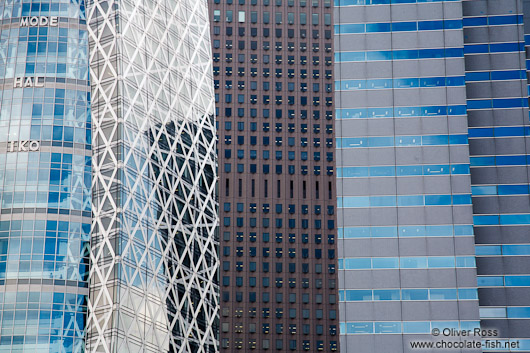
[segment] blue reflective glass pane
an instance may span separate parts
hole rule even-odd
[[[347,290],[346,293],[346,301],[371,301],[372,299],[372,291],[370,290]]]
[[[463,300],[474,300],[478,299],[478,293],[477,289],[471,288],[467,289],[458,289],[458,299]]]
[[[428,289],[402,289],[402,300],[428,300]]]
[[[409,333],[409,334],[413,333],[420,334],[429,333],[430,331],[430,322],[403,322],[403,333]]]
[[[530,286],[530,276],[526,275],[509,275],[505,276],[505,285],[508,286],[515,286],[513,287],[522,286]]]
[[[374,300],[400,300],[400,290],[396,289],[394,290],[374,290],[373,292]]]
[[[503,277],[501,276],[478,276],[477,279],[477,284],[479,287],[496,286],[503,286],[504,284]]]
[[[401,333],[401,322],[376,322],[374,323],[375,327],[375,333]]]
[[[400,258],[400,267],[403,268],[426,268],[427,266],[427,259],[424,257],[404,257]]]
[[[457,290],[455,289],[430,289],[430,300],[456,300],[457,298]]]
[[[349,259],[344,259],[345,270],[346,269],[370,269],[371,267],[371,259],[369,258],[360,258],[354,259],[356,258],[351,258]]]
[[[389,23],[368,23],[370,24],[366,24],[366,32],[390,32],[391,30],[391,24]]]
[[[515,245],[502,245],[502,254],[505,255],[510,256],[525,255],[530,255],[530,245],[522,244],[517,244]]]
[[[453,257],[429,257],[428,260],[428,267],[431,268],[445,268],[454,267],[455,265],[455,258]]]
[[[362,322],[358,323],[346,323],[346,327],[347,333],[356,334],[365,334],[372,333],[374,332],[373,323],[369,322],[363,323],[365,322]]]
[[[372,262],[373,266],[372,268],[377,269],[385,269],[398,268],[399,263],[398,262],[398,258],[392,258],[388,257],[390,258],[372,258]]]
[[[496,255],[501,255],[501,247],[497,245],[477,245],[475,248],[475,252],[477,256]]]

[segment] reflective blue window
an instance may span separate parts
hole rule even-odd
[[[389,289],[387,290],[374,290],[373,292],[374,300],[400,300],[400,290],[396,289]]]
[[[498,245],[477,245],[475,248],[475,252],[477,256],[500,255],[501,255],[501,247]]]
[[[401,333],[401,322],[375,322],[375,333]]]
[[[420,59],[451,57],[463,57],[464,53],[464,49],[460,48],[446,48],[444,49],[431,49],[409,50],[381,51],[355,52],[336,52],[335,56],[336,62],[347,62],[364,61],[397,60]],[[485,45],[486,49],[489,46]],[[482,53],[484,49],[482,48]]]
[[[500,224],[503,225],[521,225],[530,224],[530,215],[528,214],[517,214],[513,215],[507,214],[503,214],[499,216]]]
[[[473,236],[473,225],[434,225],[432,226],[400,226],[398,232],[398,227],[351,227],[339,228],[339,237],[344,238],[358,238],[381,237],[397,237],[399,232],[399,237],[408,237],[441,236]]]
[[[530,307],[507,307],[506,309],[508,318],[530,318]]]
[[[371,166],[373,167],[369,167],[369,174],[371,177],[380,176],[395,176],[395,167],[393,166]]]
[[[347,290],[346,293],[346,301],[371,301],[372,299],[372,291],[370,290]]]
[[[403,322],[403,333],[425,333],[430,331],[430,322]]]
[[[397,166],[396,168],[397,172],[397,176],[407,176],[422,175],[423,173],[423,168],[420,164],[416,166]]]
[[[427,266],[427,258],[423,257],[401,257],[400,260],[400,267],[403,268],[426,268]]]
[[[455,289],[431,289],[429,290],[430,294],[430,300],[456,300],[457,298],[457,290]]]
[[[481,318],[502,318],[506,317],[506,308],[496,308],[483,307],[479,308],[479,313]]]
[[[416,22],[395,22],[391,24],[392,28],[392,31],[416,31],[418,28],[418,26]]]
[[[372,268],[377,269],[384,269],[397,268],[399,267],[399,263],[398,258],[372,258]]]
[[[389,207],[396,206],[396,197],[394,196],[372,196],[368,198],[370,202],[370,207]]]
[[[451,205],[451,196],[449,195],[425,195],[425,205]]]
[[[444,21],[423,21],[418,23],[418,29],[421,30],[440,30],[444,28]]]
[[[502,254],[508,256],[529,255],[530,255],[530,245],[526,244],[516,244],[512,245],[502,245]]]
[[[488,22],[487,17],[467,17],[463,19],[463,25],[464,27],[475,26],[484,26],[488,24]]]
[[[390,32],[391,30],[391,24],[389,23],[369,23],[367,24],[366,25],[366,32]]]
[[[503,286],[504,284],[503,277],[501,276],[477,276],[477,283],[478,287],[499,286]]]
[[[456,267],[461,268],[472,268],[476,267],[475,258],[476,257],[466,256],[457,256],[456,259]]]
[[[530,286],[530,276],[526,275],[507,275],[504,277],[505,285],[508,286],[515,286],[513,287],[522,286]]]
[[[424,201],[424,199],[423,195],[407,195],[403,196],[398,197],[398,205],[401,206],[413,206],[422,205]]]
[[[374,331],[373,327],[373,323],[369,322],[365,323],[347,323],[346,326],[346,331],[347,333],[356,334],[362,334],[373,333]]]
[[[477,300],[478,298],[478,293],[477,289],[473,288],[468,288],[470,289],[464,288],[466,289],[458,289],[458,299],[461,300]]]
[[[402,289],[402,300],[428,300],[428,289]]]
[[[441,268],[454,267],[455,265],[455,258],[451,257],[429,257],[428,260],[428,267],[431,268]]]
[[[389,3],[396,4],[406,4],[421,3],[430,2],[453,1],[458,1],[456,0],[334,0],[335,6],[349,6],[370,5],[374,5],[391,4]]]
[[[356,269],[370,269],[371,267],[371,259],[369,258],[359,258],[355,259],[349,258],[351,259],[344,259],[344,262],[345,268]]]

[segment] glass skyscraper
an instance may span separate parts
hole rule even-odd
[[[93,219],[87,352],[217,352],[218,311],[217,256],[216,144],[214,120],[214,101],[208,17],[206,1],[168,0],[124,1],[95,1],[88,6],[87,22],[90,27],[90,80],[93,94],[91,107],[94,124],[93,176]]]
[[[87,313],[89,244],[91,217],[91,152],[90,87],[88,81],[88,33],[86,25],[84,3],[75,1],[5,1],[0,4],[0,231],[0,299],[1,305],[0,352],[82,352],[85,344],[85,325]]]
[[[0,9],[0,352],[216,352],[218,328],[216,158],[215,151],[214,102],[207,6],[205,1],[92,1],[88,3],[70,1],[1,1]]]
[[[519,0],[450,1],[396,0],[335,0],[336,113],[338,161],[339,257],[341,348],[348,352],[410,352],[412,340],[437,340],[431,333],[433,329],[497,329],[501,342],[517,342],[512,351],[530,351],[528,320],[530,316],[529,271],[530,265],[528,135],[529,123],[525,44],[527,2]],[[489,351],[507,351],[511,348],[484,346]]]

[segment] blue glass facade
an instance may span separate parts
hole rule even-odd
[[[486,0],[480,1],[440,0],[336,0],[335,32],[336,36],[337,102],[338,193],[340,253],[341,347],[348,351],[358,349],[365,352],[402,352],[411,350],[408,342],[415,339],[431,340],[430,329],[442,327],[497,329],[503,341],[518,342],[511,351],[529,351],[530,261],[529,134],[528,93],[530,0]],[[484,345],[483,350],[495,352],[509,349]]]
[[[530,24],[528,0],[520,1],[507,1],[501,5],[493,3],[485,7],[481,4],[463,2],[464,31],[466,43],[466,83],[471,160],[471,169],[475,235],[481,324],[481,328],[497,328],[501,333],[501,337],[519,341],[521,348],[514,349],[520,351],[530,351],[530,336],[528,329],[530,290],[525,279],[529,272],[530,214],[529,181],[529,141],[528,84],[526,75],[517,75],[526,71],[525,35]],[[517,51],[500,53],[491,49],[501,46],[519,46]],[[490,47],[478,53],[467,48]]]
[[[84,3],[77,1],[6,1],[0,4],[0,281],[0,312],[2,319],[0,326],[0,352],[84,352],[85,321],[87,313],[89,244],[91,215],[91,154],[90,89],[88,79],[88,33],[86,28]]]

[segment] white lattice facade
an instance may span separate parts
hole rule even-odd
[[[115,1],[95,0],[87,3],[87,17],[90,41],[90,78],[92,89],[93,149],[93,213],[91,253],[89,315],[87,331],[87,352],[216,352],[218,327],[217,240],[216,233],[217,219],[214,103],[208,18],[206,0],[123,0]]]

